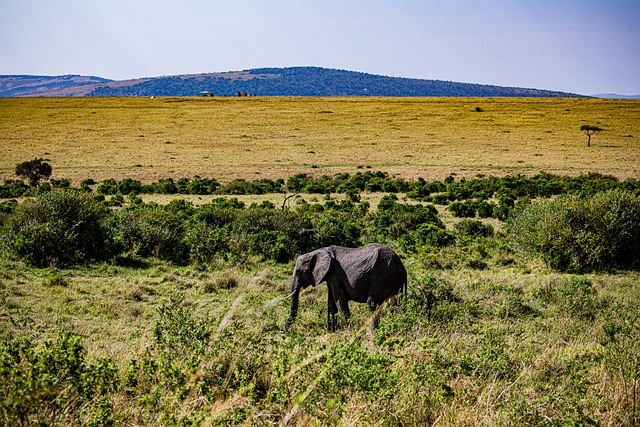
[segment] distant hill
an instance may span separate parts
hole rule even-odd
[[[606,93],[602,94],[597,94],[592,96],[598,98],[621,99],[640,99],[640,95],[623,95],[611,93]]]
[[[239,93],[260,96],[396,96],[497,97],[583,97],[577,94],[536,89],[497,86],[434,80],[390,77],[350,71],[312,67],[293,67],[289,68],[263,68],[232,72],[157,77],[131,80],[94,82],[84,85],[71,85],[46,91],[41,87],[29,93],[26,86],[21,94],[0,94],[1,96],[195,96],[207,91],[217,96],[235,96]],[[0,87],[2,87],[4,79],[11,76],[0,76]]]
[[[99,77],[74,75],[52,76],[7,75],[6,75],[0,75],[0,97],[14,97],[38,94],[68,88],[82,86],[99,83],[106,83],[112,81]]]

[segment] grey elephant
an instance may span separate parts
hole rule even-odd
[[[331,333],[337,329],[337,313],[339,312],[346,325],[350,316],[349,301],[368,303],[372,311],[389,298],[407,290],[407,272],[402,262],[396,253],[385,245],[373,243],[359,248],[349,248],[337,246],[324,247],[302,255],[296,261],[291,284],[291,307],[289,317],[285,325],[285,329],[289,328],[297,315],[300,291],[309,286],[316,286],[325,280],[328,286],[328,329]]]

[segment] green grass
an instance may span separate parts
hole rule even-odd
[[[87,353],[87,362],[110,359],[118,369],[118,385],[112,393],[98,393],[84,403],[83,410],[93,417],[102,417],[98,403],[103,396],[113,404],[109,414],[119,424],[157,424],[190,419],[214,426],[230,423],[261,425],[280,422],[354,425],[382,423],[466,425],[564,425],[571,424],[632,425],[634,396],[637,401],[639,331],[636,306],[640,303],[640,277],[637,273],[573,276],[550,272],[535,262],[517,257],[504,267],[502,250],[484,238],[469,245],[450,248],[437,255],[458,267],[435,271],[427,254],[405,257],[411,280],[409,296],[397,304],[384,305],[377,330],[369,331],[369,312],[364,305],[353,305],[353,327],[334,334],[326,333],[326,285],[302,293],[299,317],[288,334],[281,331],[288,314],[287,290],[292,266],[250,261],[243,265],[213,265],[203,270],[156,262],[129,267],[106,265],[64,270],[33,269],[16,262],[3,261],[0,283],[2,306],[0,324],[5,339],[33,336],[37,343],[56,342],[63,330],[76,331]],[[483,257],[488,267],[480,270],[465,266],[468,258]],[[150,371],[139,366],[153,360],[160,365]],[[124,385],[131,374],[137,378],[135,385]],[[71,410],[67,418],[59,417],[65,424],[74,419]],[[209,333],[199,337],[192,333],[198,328]]]

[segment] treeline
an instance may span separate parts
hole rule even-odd
[[[275,180],[263,178],[253,180],[235,179],[226,184],[220,184],[216,179],[199,177],[174,179],[164,178],[148,184],[129,178],[121,180],[107,179],[99,183],[92,179],[83,180],[78,188],[87,192],[95,192],[98,196],[125,196],[133,194],[245,195],[257,195],[275,193],[340,194],[354,195],[363,192],[406,193],[407,199],[449,206],[457,217],[491,217],[495,206],[512,207],[517,200],[523,198],[546,198],[561,194],[590,194],[613,189],[640,190],[640,181],[633,179],[621,181],[614,177],[595,173],[591,173],[574,177],[555,175],[543,172],[531,177],[521,175],[498,177],[479,176],[472,179],[463,178],[456,180],[455,173],[440,181],[427,181],[422,178],[414,180],[392,177],[388,173],[379,171],[366,171],[353,174],[345,173],[316,176],[304,173],[299,173],[288,178]],[[6,180],[0,187],[0,198],[16,198],[30,195],[34,189],[20,180]],[[53,189],[72,188],[71,183],[67,178],[50,180],[38,188],[38,192],[43,193]],[[488,204],[493,198],[497,203]],[[113,202],[120,203],[120,197]]]

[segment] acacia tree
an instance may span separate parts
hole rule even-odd
[[[41,179],[51,177],[52,167],[41,158],[37,158],[31,161],[27,161],[16,165],[15,173],[17,176],[27,178],[31,187],[37,187]]]
[[[603,131],[603,129],[597,126],[589,125],[581,125],[580,130],[585,132],[587,134],[588,138],[588,147],[590,147],[590,145],[591,135],[595,133],[596,132]]]

